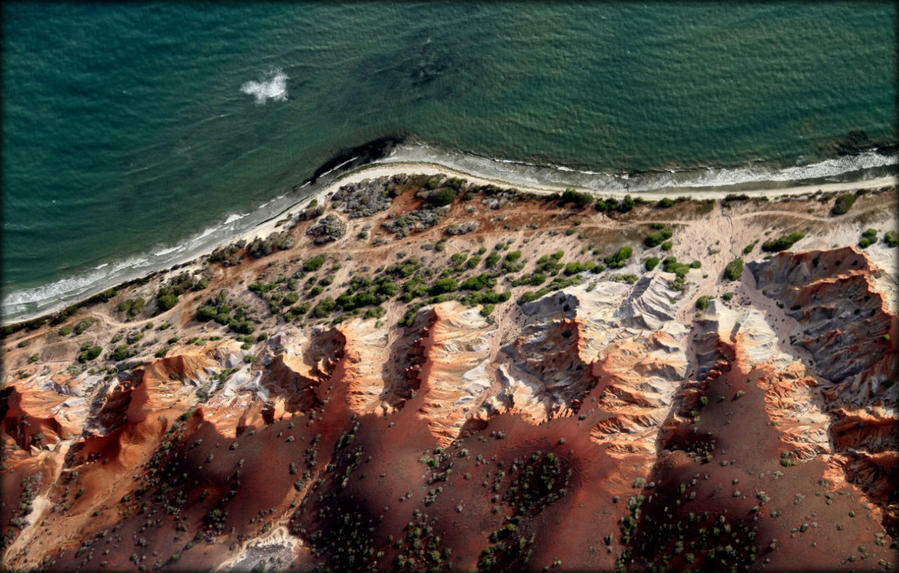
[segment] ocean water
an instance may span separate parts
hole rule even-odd
[[[458,164],[527,169],[548,166],[537,173],[592,175],[605,184],[633,185],[634,190],[669,184],[703,186],[820,177],[861,177],[895,168],[895,157],[882,149],[896,144],[897,14],[892,3],[574,3],[368,3],[334,5],[315,3],[3,4],[3,195],[2,280],[4,322],[34,315],[96,292],[106,286],[185,259],[286,206],[309,189],[297,188],[337,153],[385,136],[409,137],[399,156],[454,158]],[[862,155],[840,157],[835,142],[860,129]]]

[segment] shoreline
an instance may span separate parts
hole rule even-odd
[[[500,179],[471,173],[437,162],[418,162],[392,161],[388,159],[365,165],[346,172],[323,188],[299,200],[275,216],[271,217],[245,233],[233,238],[230,242],[241,240],[250,241],[258,237],[264,238],[276,230],[279,222],[283,219],[298,214],[312,198],[321,202],[323,197],[338,190],[341,186],[365,180],[405,173],[427,175],[444,174],[461,178],[474,185],[492,185],[540,195],[550,195],[570,189],[599,197],[621,199],[628,195],[635,197],[649,197],[654,200],[683,197],[695,200],[704,199],[720,200],[731,194],[745,195],[751,198],[762,197],[772,198],[801,196],[818,192],[833,193],[861,190],[872,190],[899,185],[899,176],[884,176],[856,182],[839,182],[809,185],[798,185],[775,188],[748,190],[707,190],[695,188],[676,188],[634,192],[615,190],[599,191],[580,186],[557,184],[538,184],[524,185]]]
[[[444,174],[462,178],[474,185],[493,185],[539,195],[551,195],[569,188],[599,197],[622,198],[628,195],[653,199],[686,197],[690,199],[722,199],[731,194],[772,198],[804,196],[818,192],[831,193],[861,190],[870,190],[899,185],[899,177],[891,175],[859,181],[790,185],[774,188],[744,189],[677,187],[631,192],[624,190],[599,190],[568,184],[519,183],[468,171],[436,161],[415,161],[393,160],[388,156],[343,172],[316,191],[291,202],[284,208],[248,229],[226,238],[180,262],[173,263],[165,267],[150,270],[135,277],[123,280],[115,280],[68,299],[62,294],[59,302],[33,313],[21,315],[7,320],[5,314],[0,322],[2,328],[17,330],[32,322],[44,320],[70,306],[84,304],[92,297],[106,290],[146,279],[154,275],[168,272],[174,269],[188,269],[198,264],[215,249],[242,240],[249,242],[256,238],[264,238],[273,233],[288,219],[296,215],[313,199],[320,201],[344,185],[402,173],[428,175]]]

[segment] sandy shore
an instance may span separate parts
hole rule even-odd
[[[301,211],[313,197],[322,203],[324,198],[346,184],[403,173],[428,175],[443,174],[462,178],[475,185],[491,185],[514,188],[524,192],[539,194],[554,194],[570,188],[600,197],[608,197],[620,199],[629,194],[654,200],[665,198],[689,197],[695,199],[722,199],[731,193],[744,194],[750,197],[776,197],[812,194],[818,191],[826,192],[840,192],[864,189],[875,189],[899,184],[899,177],[888,176],[855,182],[830,183],[814,185],[801,185],[771,189],[741,190],[702,190],[691,188],[678,188],[655,191],[644,191],[631,193],[616,190],[600,191],[569,185],[524,185],[494,178],[483,177],[434,162],[392,162],[388,160],[367,165],[349,172],[309,197],[303,199],[275,218],[268,220],[238,237],[249,241],[257,237],[265,237],[277,230],[278,222]]]
[[[330,194],[347,184],[380,177],[387,177],[401,173],[425,175],[435,175],[439,173],[461,178],[476,185],[495,185],[499,187],[510,187],[521,191],[543,195],[559,193],[569,188],[600,197],[611,197],[620,199],[629,194],[635,197],[648,197],[655,201],[664,198],[689,197],[693,199],[722,199],[729,194],[736,193],[753,197],[766,197],[770,198],[812,194],[818,191],[833,193],[863,189],[878,189],[892,185],[899,185],[899,178],[891,176],[845,183],[826,183],[818,185],[800,185],[775,189],[727,190],[708,191],[691,188],[680,188],[630,193],[626,191],[598,191],[570,185],[523,185],[500,179],[479,176],[438,163],[426,162],[393,162],[388,160],[363,166],[348,172],[334,182],[291,206],[288,210],[250,230],[228,243],[241,239],[250,241],[257,237],[266,237],[277,230],[279,222],[300,212],[314,198],[320,203]]]
[[[283,228],[288,220],[302,210],[314,198],[322,203],[324,198],[346,184],[403,173],[428,175],[441,174],[462,178],[475,185],[493,185],[541,195],[559,193],[568,187],[600,197],[623,198],[629,192],[618,190],[598,190],[563,184],[524,184],[492,177],[483,176],[436,162],[412,162],[392,160],[388,158],[347,172],[329,184],[292,204],[278,214],[243,232],[230,236],[194,255],[188,260],[161,268],[149,269],[142,276],[167,270],[177,265],[183,270],[194,270],[202,267],[208,254],[215,249],[243,239],[248,242],[258,237],[264,238]],[[655,191],[630,192],[632,196],[652,199],[687,197],[697,199],[721,199],[732,193],[744,194],[751,197],[766,197],[770,198],[807,195],[817,192],[840,192],[880,188],[899,185],[899,177],[887,176],[862,181],[789,186],[771,189],[737,190],[720,189],[714,190],[691,188],[673,188]],[[113,280],[75,298],[61,297],[58,303],[35,313],[11,317],[3,316],[0,321],[3,326],[24,322],[51,315],[65,307],[109,288],[140,277],[133,276],[125,279]]]

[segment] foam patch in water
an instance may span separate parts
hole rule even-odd
[[[248,81],[241,86],[241,91],[246,94],[254,96],[257,104],[264,104],[270,99],[276,101],[285,101],[287,98],[287,91],[286,82],[290,78],[279,69],[277,69],[264,76],[258,81]]]

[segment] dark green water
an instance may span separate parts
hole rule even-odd
[[[33,314],[189,255],[191,249],[253,221],[260,205],[290,191],[337,151],[386,135],[410,135],[432,144],[429,153],[462,151],[486,157],[564,166],[604,173],[694,169],[711,184],[745,180],[786,178],[794,172],[776,170],[799,165],[799,174],[833,175],[890,162],[877,154],[834,160],[833,142],[853,130],[864,130],[870,145],[896,143],[896,10],[890,3],[758,4],[461,4],[369,3],[354,5],[304,4],[3,4],[3,320]],[[258,102],[247,82],[272,82],[270,97]]]

